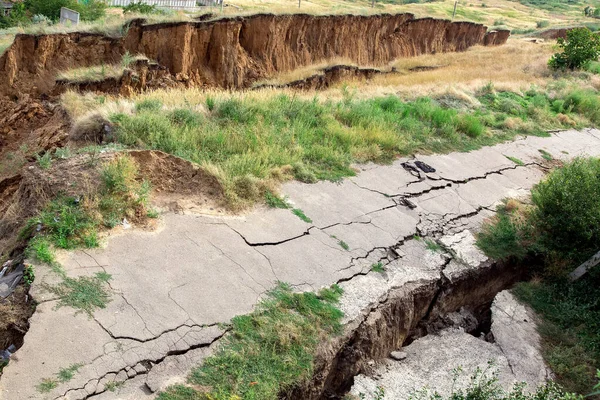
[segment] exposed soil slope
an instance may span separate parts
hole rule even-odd
[[[132,21],[124,38],[116,39],[96,34],[80,33],[45,35],[18,35],[13,44],[0,59],[0,74],[7,77],[0,85],[0,92],[9,95],[20,93],[46,93],[51,89],[56,72],[63,69],[114,63],[127,51],[133,54],[142,53],[165,67],[181,81],[189,84],[239,88],[248,87],[255,81],[273,74],[335,58],[346,58],[359,65],[382,66],[397,58],[437,52],[462,51],[474,45],[502,45],[508,36],[507,32],[488,32],[485,26],[468,22],[454,22],[429,18],[417,19],[411,14],[387,14],[371,16],[340,15],[332,16],[259,14],[247,17],[225,18],[211,21],[187,22],[145,25],[143,20]]]

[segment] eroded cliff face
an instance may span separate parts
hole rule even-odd
[[[344,58],[362,66],[382,66],[397,58],[437,52],[462,51],[474,45],[503,45],[509,32],[489,35],[485,26],[467,22],[455,22],[428,18],[416,20],[412,14],[388,14],[369,16],[341,15],[330,16],[257,14],[253,16],[229,18],[206,21],[145,25],[143,20],[132,21],[124,38],[112,38],[96,34],[78,33],[43,35],[18,35],[14,43],[0,59],[0,74],[5,77],[0,84],[0,90],[6,95],[22,93],[46,93],[54,84],[54,77],[59,70],[103,64],[115,63],[127,51],[133,54],[141,53],[158,62],[184,83],[232,88],[247,88],[255,81],[277,73],[336,58]]]

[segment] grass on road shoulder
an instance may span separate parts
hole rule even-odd
[[[521,95],[511,92],[497,91],[490,84],[477,93],[476,106],[449,95],[437,98],[421,97],[409,102],[394,95],[358,100],[348,91],[341,100],[326,100],[272,92],[265,96],[260,94],[200,95],[192,91],[193,98],[187,96],[188,91],[158,91],[138,97],[137,104],[115,103],[103,106],[114,125],[117,141],[128,146],[161,150],[200,164],[216,175],[222,185],[231,209],[240,209],[264,199],[266,191],[274,192],[280,182],[293,178],[306,182],[321,180],[337,180],[354,174],[351,164],[371,161],[386,163],[401,155],[436,152],[467,151],[514,138],[518,134],[546,135],[545,129],[589,126],[600,122],[600,98],[592,91],[565,89],[548,94],[532,89]]]
[[[289,285],[279,283],[257,307],[253,313],[233,318],[231,330],[223,340],[222,346],[215,355],[205,360],[203,365],[193,371],[188,381],[196,387],[207,388],[203,393],[189,387],[181,386],[172,387],[159,395],[158,400],[225,399],[276,400],[281,392],[306,381],[312,377],[314,359],[317,347],[320,342],[340,332],[342,313],[336,306],[342,292],[336,284],[330,289],[323,289],[317,294],[311,292],[301,293],[294,293]]]

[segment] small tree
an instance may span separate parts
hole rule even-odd
[[[600,36],[594,33],[587,28],[575,28],[568,31],[566,39],[562,38],[558,38],[558,45],[562,51],[553,55],[549,61],[549,66],[554,69],[578,69],[582,67],[588,62],[597,60],[600,54]]]

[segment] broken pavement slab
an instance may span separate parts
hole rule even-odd
[[[303,210],[314,222],[306,224],[288,210],[259,209],[243,217],[166,214],[161,229],[151,233],[132,230],[110,237],[105,248],[61,254],[60,259],[69,277],[90,276],[97,272],[108,272],[112,301],[92,318],[68,308],[53,309],[57,302],[42,293],[40,280],[53,285],[51,270],[38,265],[32,295],[44,300],[34,315],[23,345],[0,379],[0,399],[83,399],[93,394],[101,399],[144,398],[169,384],[183,381],[191,368],[212,352],[226,330],[225,324],[235,315],[248,313],[266,291],[282,280],[301,290],[315,289],[337,283],[346,289],[340,305],[346,314],[344,321],[353,326],[392,296],[427,311],[423,298],[435,294],[444,274],[457,283],[465,273],[476,269],[482,255],[472,253],[474,237],[471,233],[504,197],[524,193],[543,177],[538,149],[551,146],[553,155],[600,155],[600,139],[598,133],[568,131],[546,138],[528,138],[467,153],[452,153],[441,156],[416,156],[436,169],[436,173],[414,175],[403,169],[401,159],[387,166],[371,166],[357,176],[339,183],[321,182],[316,184],[288,183],[281,189],[295,207]],[[44,395],[35,388],[42,378],[52,378],[61,369],[77,363],[84,364],[71,380]],[[434,235],[449,251],[445,253],[427,249],[423,241],[411,239],[415,235]],[[516,165],[504,156],[526,157],[524,166]],[[370,271],[373,263],[382,262],[383,272]],[[400,202],[407,198],[417,206],[413,210]],[[110,392],[111,382],[122,384],[116,392]],[[417,321],[421,314],[409,316],[410,321]],[[443,293],[439,299],[446,299],[451,293]],[[68,343],[72,348],[61,351]]]
[[[398,361],[391,356],[381,362],[367,374],[361,374],[355,378],[351,393],[356,396],[363,394],[367,398],[376,398],[379,388],[383,388],[384,395],[382,400],[403,399],[409,398],[411,393],[427,388],[430,392],[436,391],[446,398],[454,390],[466,389],[472,377],[478,367],[488,378],[497,370],[500,386],[509,391],[515,383],[526,382],[530,391],[545,383],[551,376],[541,354],[541,349],[533,314],[517,301],[509,291],[503,291],[497,295],[492,308],[492,332],[496,341],[491,343],[455,328],[448,328],[437,334],[431,334],[421,338],[401,349],[406,357]],[[461,368],[462,372],[454,379],[455,368]]]

